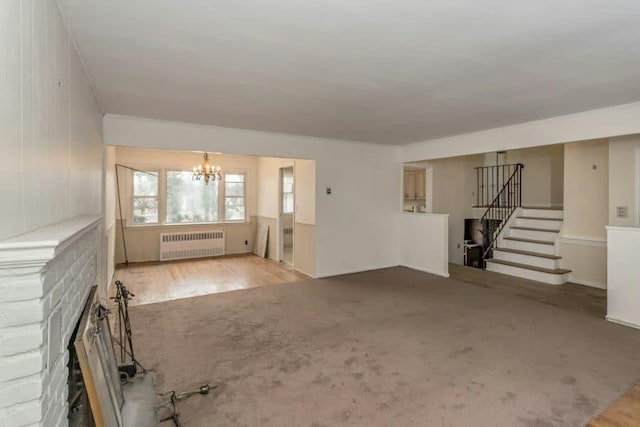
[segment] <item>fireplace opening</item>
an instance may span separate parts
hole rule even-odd
[[[87,390],[83,378],[77,352],[73,343],[76,341],[82,315],[81,315],[67,344],[67,348],[69,356],[68,369],[68,417],[69,427],[96,427],[90,405]]]

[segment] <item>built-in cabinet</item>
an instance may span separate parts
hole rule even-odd
[[[426,196],[425,189],[425,170],[424,169],[420,170],[404,170],[404,200],[424,200]]]

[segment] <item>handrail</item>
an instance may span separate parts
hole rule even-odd
[[[484,260],[489,252],[493,250],[498,236],[517,207],[521,207],[522,203],[522,188],[521,184],[523,164],[519,163],[514,165],[513,171],[480,219],[487,244],[484,250],[482,259]],[[495,230],[491,230],[494,226]]]
[[[475,167],[476,177],[475,207],[488,207],[506,183],[508,179],[518,167],[519,163],[499,165]]]

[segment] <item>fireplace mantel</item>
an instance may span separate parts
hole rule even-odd
[[[55,224],[0,242],[0,425],[23,425],[56,426],[66,425],[68,408],[67,399],[68,357],[67,346],[91,288],[97,284],[102,222],[102,216],[81,216]]]
[[[102,216],[80,216],[75,218],[38,229],[28,233],[9,239],[0,242],[0,269],[11,268],[43,266],[68,247],[86,231],[96,226],[101,220]]]

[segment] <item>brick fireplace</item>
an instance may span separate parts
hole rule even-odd
[[[66,426],[68,410],[68,346],[70,337],[78,321],[91,288],[97,284],[102,222],[101,216],[83,216],[49,226],[0,243],[0,426]]]

